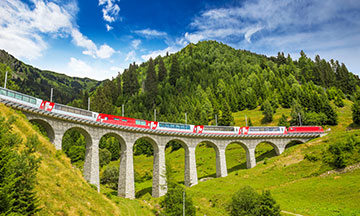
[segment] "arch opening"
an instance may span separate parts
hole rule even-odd
[[[176,184],[185,184],[185,165],[186,155],[190,154],[189,153],[189,150],[187,144],[183,141],[179,139],[173,139],[168,141],[165,148],[166,168],[166,175],[168,183],[169,184],[175,183]]]
[[[158,150],[157,142],[149,137],[145,136],[137,139],[134,144],[133,149],[134,170],[135,192],[135,197],[138,198],[143,196],[149,193],[151,196],[153,193],[153,178],[154,178],[153,174],[155,162],[155,154]]]
[[[232,142],[227,145],[225,151],[226,160],[227,168],[227,172],[230,173],[239,170],[248,168],[247,167],[247,155],[249,151],[247,147],[244,143],[238,142]]]
[[[196,164],[198,178],[200,182],[206,181],[211,179],[216,178],[217,172],[216,160],[219,153],[218,147],[213,143],[209,141],[204,141],[199,143],[198,143],[195,150]]]
[[[276,145],[270,142],[260,142],[260,143],[256,145],[255,151],[255,155],[256,163],[263,161],[266,163],[265,161],[269,158],[273,157],[278,155],[278,149]]]
[[[54,143],[55,138],[55,134],[53,129],[51,125],[47,122],[43,120],[39,119],[34,119],[30,120],[30,122],[41,134],[48,138],[50,142]]]
[[[84,166],[87,150],[92,144],[92,140],[90,135],[87,131],[82,128],[77,127],[73,127],[73,128],[68,129],[64,134],[62,138],[62,149],[66,155],[70,158],[72,164],[78,168],[82,171],[84,170]]]
[[[120,171],[119,167],[120,165],[120,161],[121,151],[125,149],[125,142],[123,138],[117,134],[111,133],[107,133],[102,136],[99,143],[99,155],[100,177],[100,183],[112,192],[108,192],[116,196],[117,194],[119,181]]]

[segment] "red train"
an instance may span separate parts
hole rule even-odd
[[[104,122],[110,124],[121,125],[130,127],[143,128],[164,131],[180,132],[191,133],[212,134],[239,135],[275,135],[288,134],[311,133],[323,133],[324,131],[321,126],[292,126],[288,128],[282,126],[268,127],[248,127],[226,126],[191,125],[185,124],[162,122],[150,121],[112,115],[94,112],[64,105],[43,100],[33,97],[14,91],[0,87],[0,98],[2,98],[11,101],[47,111],[94,121]]]

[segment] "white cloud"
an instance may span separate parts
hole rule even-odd
[[[171,54],[176,52],[180,50],[180,48],[176,47],[168,47],[162,50],[157,50],[153,51],[148,54],[144,55],[141,56],[142,59],[146,61],[150,59],[151,58],[155,59],[156,57],[160,55],[161,56],[165,56],[167,52],[168,53]]]
[[[115,21],[120,11],[120,7],[118,6],[117,2],[121,2],[118,0],[99,0],[99,6],[103,6],[102,10],[103,16],[103,17],[105,21],[110,23]]]
[[[129,61],[132,62],[137,60],[136,56],[136,52],[133,50],[129,52],[126,56],[125,61]]]
[[[75,29],[72,30],[72,35],[74,43],[78,46],[87,49],[83,51],[83,54],[92,56],[94,58],[99,58],[103,59],[110,58],[115,52],[115,50],[109,46],[105,44],[101,46],[100,46],[99,50],[98,48],[93,41],[92,41],[82,34],[79,30]]]
[[[49,46],[45,39],[47,36],[60,37],[66,37],[71,36],[75,45],[84,48],[83,54],[89,55],[95,58],[108,58],[115,52],[112,48],[105,44],[98,49],[95,43],[82,34],[78,29],[75,23],[75,16],[78,10],[77,6],[75,1],[67,1],[67,3],[62,5],[42,0],[33,1],[31,7],[24,3],[18,0],[0,0],[0,12],[1,16],[0,21],[0,48],[4,49],[19,58],[25,58],[31,60],[40,57],[42,54]]]
[[[138,48],[141,43],[141,40],[135,39],[137,40],[133,40],[131,43],[131,45],[134,49],[138,49]]]
[[[114,49],[109,46],[105,44],[101,46],[96,52],[96,56],[102,59],[105,59],[110,57],[115,53]]]
[[[253,28],[252,28],[247,31],[246,31],[244,36],[246,41],[249,43],[251,43],[251,36],[255,33],[261,30],[263,28],[261,27],[255,27]]]
[[[41,0],[34,2],[34,9],[32,10],[25,4],[18,0],[2,0],[0,3],[0,12],[1,16],[0,21],[0,48],[4,49],[19,58],[34,59],[40,57],[42,53],[48,46],[41,33],[51,34],[55,36],[60,36],[64,34],[72,24],[72,13],[76,8],[74,10],[74,5],[70,3],[61,7],[52,2],[46,3]]]
[[[138,30],[137,30],[133,32],[144,37],[150,38],[151,37],[166,37],[167,35],[167,33],[166,32],[162,32],[160,31],[154,30],[147,28],[148,29]]]
[[[113,27],[107,24],[106,23],[106,27],[107,31],[109,31],[113,29]]]
[[[85,63],[85,62],[75,58],[71,57],[69,62],[68,64],[69,70],[70,68],[70,72],[73,76],[80,77],[89,77],[93,74],[95,73],[95,72],[92,67]]]

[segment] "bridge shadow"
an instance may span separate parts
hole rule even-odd
[[[275,150],[273,149],[268,151],[267,151],[257,156],[256,157],[256,161],[257,163],[261,161],[265,160],[265,158],[270,158],[276,156],[277,156]],[[248,163],[244,162],[240,164],[227,169],[228,173],[228,174],[232,172],[244,169],[247,169],[247,164]]]
[[[149,187],[145,188],[137,192],[136,191],[135,198],[139,198],[143,196],[148,193],[151,195],[152,193],[152,187]]]
[[[256,161],[257,163],[261,161],[265,160],[265,158],[269,158],[277,156],[275,150],[273,149],[269,151],[267,151],[261,154],[256,157]]]

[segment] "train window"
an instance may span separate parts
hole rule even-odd
[[[0,94],[5,95],[6,95],[6,90],[0,89]]]
[[[30,99],[28,97],[24,96],[23,95],[23,99],[25,102],[29,102]]]
[[[140,120],[136,120],[136,124],[138,125],[142,125],[146,126],[146,121]]]
[[[36,104],[36,100],[31,98],[30,101],[30,103]]]
[[[105,117],[105,120],[108,120],[108,117]]]
[[[11,97],[15,97],[15,94],[12,92],[8,92],[8,96]]]
[[[122,119],[123,122],[127,122],[127,119]]]
[[[22,96],[18,94],[15,94],[15,98],[21,100],[22,100]]]
[[[114,118],[114,120],[119,121],[121,120],[118,118]]]

